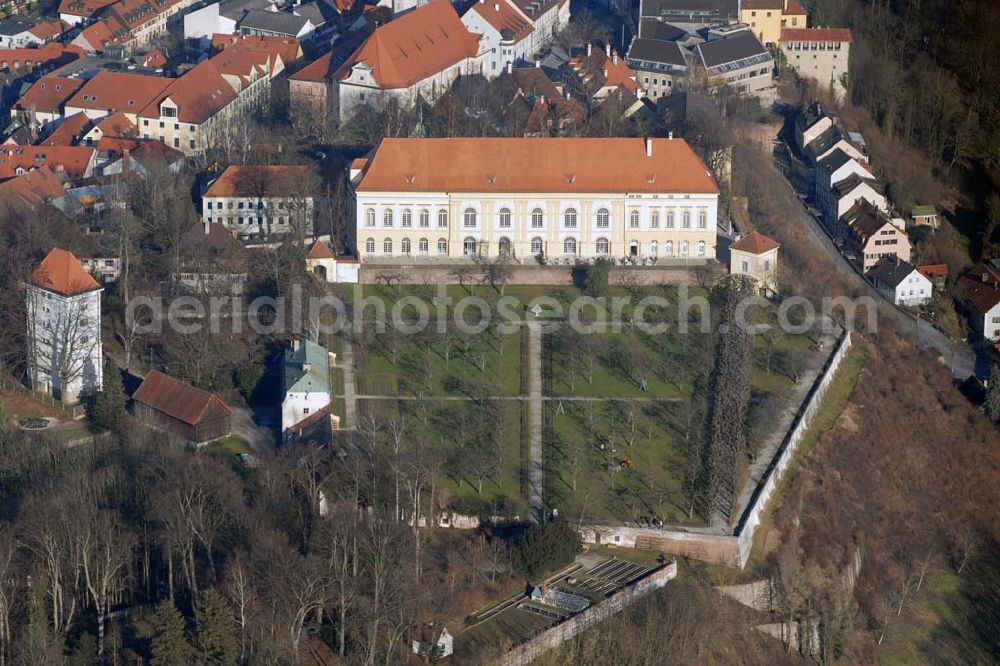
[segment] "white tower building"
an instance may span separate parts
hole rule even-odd
[[[28,370],[33,389],[51,394],[66,403],[76,403],[83,393],[100,390],[102,386],[102,363],[100,294],[103,289],[71,252],[54,247],[30,276],[26,285],[28,342]]]

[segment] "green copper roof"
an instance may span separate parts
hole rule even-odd
[[[285,393],[293,392],[297,393],[330,392],[329,379],[330,375],[329,358],[327,350],[323,347],[309,340],[299,340],[290,347],[285,349],[283,363],[283,383]]]

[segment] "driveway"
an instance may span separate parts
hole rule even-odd
[[[258,456],[271,455],[275,452],[276,433],[270,429],[259,426],[254,422],[253,414],[248,408],[231,406],[232,412],[232,432],[246,440],[248,447],[252,453]]]

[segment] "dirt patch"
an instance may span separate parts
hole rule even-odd
[[[859,428],[856,418],[856,415],[858,408],[854,403],[849,403],[842,412],[836,424],[836,427],[851,433],[858,432]]]
[[[20,419],[35,417],[53,417],[63,421],[69,421],[73,420],[72,416],[64,410],[41,401],[27,394],[8,389],[0,390],[6,410],[8,420],[14,422]]]

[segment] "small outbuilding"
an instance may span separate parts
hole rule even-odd
[[[170,432],[195,444],[203,444],[227,436],[231,433],[232,411],[217,395],[192,386],[158,371],[152,369],[132,397],[132,409],[135,416],[142,421],[157,428]]]
[[[766,294],[774,293],[777,289],[777,264],[779,243],[760,233],[753,231],[729,245],[730,257],[730,274],[737,275],[747,275],[756,279],[760,285],[762,292]]]

